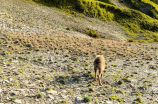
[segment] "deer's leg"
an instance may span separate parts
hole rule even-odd
[[[96,81],[97,73],[97,69],[98,68],[94,67],[95,73],[95,77],[94,81]]]

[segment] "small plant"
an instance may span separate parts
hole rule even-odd
[[[61,86],[57,84],[55,86],[59,88]]]
[[[135,93],[137,94],[138,97],[140,95],[141,97],[142,93],[140,92]]]
[[[106,93],[104,92],[99,93],[102,95],[106,95]]]
[[[108,98],[111,100],[116,100],[117,99],[117,95],[112,95]]]
[[[27,54],[31,54],[31,51],[28,51]]]
[[[83,98],[85,102],[91,102],[92,100],[92,98],[87,96]]]
[[[8,51],[4,51],[3,50],[2,55],[6,55],[10,53]]]
[[[47,86],[46,90],[51,90],[51,87],[49,86]]]
[[[60,104],[68,104],[67,100],[63,99]]]
[[[35,80],[41,80],[42,78],[38,76],[38,77],[35,78]]]
[[[99,104],[99,101],[95,101],[95,104]]]
[[[25,73],[21,70],[23,69],[18,69],[17,71],[21,73]]]
[[[136,98],[135,102],[136,101],[140,102],[138,103],[143,103],[143,99],[141,98]]]
[[[123,91],[119,90],[117,90],[116,93],[120,93],[125,94]]]
[[[142,93],[140,92],[134,92],[130,94],[139,96],[140,95],[141,97]]]
[[[14,86],[16,86],[20,85],[20,83],[16,81],[15,80]]]
[[[84,90],[83,92],[82,90],[81,94],[85,94]]]
[[[88,35],[95,38],[100,38],[100,35],[95,32],[97,31],[93,30],[89,30]]]
[[[14,95],[12,98],[11,96],[11,101],[17,100],[16,99],[16,97]]]
[[[65,29],[71,31],[71,27],[68,27]]]
[[[124,101],[124,98],[118,98],[117,101],[122,102]]]
[[[37,98],[42,98],[43,96],[43,94],[42,93],[38,93],[37,96]]]
[[[72,92],[71,90],[67,92],[71,95],[73,94],[73,91]]]
[[[55,73],[55,71],[53,70],[50,72]]]

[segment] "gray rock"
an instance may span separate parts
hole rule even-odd
[[[0,93],[4,90],[0,89]]]
[[[113,102],[111,101],[105,101],[105,104],[113,104]]]
[[[80,97],[76,97],[76,101],[79,102],[83,100],[84,99]]]
[[[19,99],[17,99],[13,102],[20,104],[23,102]]]
[[[53,90],[47,90],[49,91],[45,91],[48,93],[54,95],[58,95],[57,91]]]
[[[56,99],[51,95],[49,93],[48,97],[53,100]]]

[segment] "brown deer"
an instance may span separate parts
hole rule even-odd
[[[101,80],[102,75],[103,77],[103,73],[105,66],[105,60],[103,55],[98,55],[95,57],[94,64],[95,78],[94,80],[96,81],[97,74],[97,70],[99,70],[99,74],[98,77],[99,81],[99,85],[102,85]]]

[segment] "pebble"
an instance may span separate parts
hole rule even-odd
[[[20,104],[23,102],[19,99],[17,99],[13,102]]]
[[[53,100],[55,99],[53,96],[49,94],[49,95],[47,96]]]
[[[13,78],[10,78],[10,81],[13,81]]]
[[[7,83],[9,83],[9,81],[7,80],[3,80]]]
[[[78,102],[84,100],[80,97],[76,97],[76,101]]]
[[[66,90],[62,90],[63,94],[64,93],[68,92]]]
[[[0,94],[2,91],[2,89],[0,89]]]
[[[49,91],[45,91],[48,93],[54,95],[58,95],[57,91],[53,90],[47,90]]]
[[[106,104],[113,104],[113,102],[111,101],[106,101]]]

